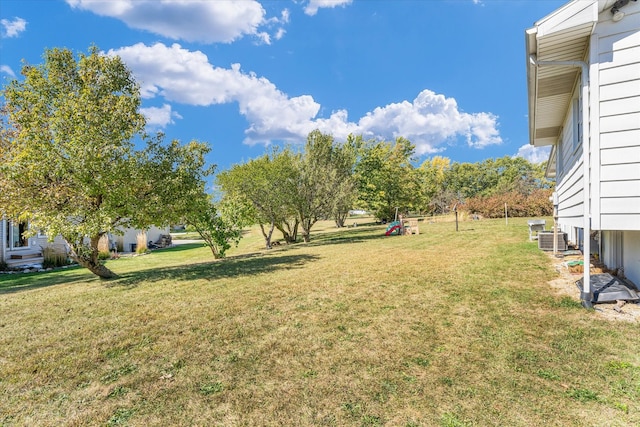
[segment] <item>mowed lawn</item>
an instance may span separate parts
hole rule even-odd
[[[456,233],[454,223],[420,223],[421,235],[384,237],[384,226],[370,224],[339,230],[324,222],[313,229],[312,242],[263,250],[259,234],[253,229],[227,259],[214,261],[207,247],[188,245],[107,263],[122,278],[104,283],[81,268],[22,275],[0,275],[0,426],[124,425],[139,426],[324,426],[640,426],[640,325],[607,321],[582,308],[576,299],[556,295],[547,283],[557,275],[549,258],[528,240],[527,219],[464,221]]]

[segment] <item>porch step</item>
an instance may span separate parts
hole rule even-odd
[[[43,254],[39,253],[26,253],[22,254],[12,254],[9,259],[16,260],[20,260],[37,258],[41,258]]]

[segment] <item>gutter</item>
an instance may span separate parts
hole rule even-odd
[[[581,86],[583,105],[582,111],[583,133],[583,207],[584,211],[583,218],[584,222],[583,227],[583,289],[580,297],[583,307],[589,309],[593,308],[592,302],[593,296],[590,280],[590,245],[591,241],[590,196],[590,143],[591,139],[589,115],[590,106],[589,101],[589,65],[583,61],[538,61],[536,55],[533,54],[528,57],[530,62],[534,67],[547,66],[559,66],[576,67],[581,68]]]

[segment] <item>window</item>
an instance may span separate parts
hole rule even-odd
[[[6,228],[5,232],[6,240],[6,247],[9,249],[13,249],[27,247],[29,246],[29,241],[24,235],[27,231],[29,225],[25,222],[18,222],[6,221]]]
[[[563,173],[563,165],[564,161],[563,156],[563,143],[562,138],[560,138],[557,143],[556,150],[556,173],[558,177]]]
[[[572,106],[572,113],[573,135],[573,150],[576,151],[580,146],[582,142],[582,106],[581,100],[578,96],[577,98],[573,99]]]

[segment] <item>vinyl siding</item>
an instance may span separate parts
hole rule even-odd
[[[635,284],[640,286],[640,231],[625,231],[623,234],[623,264],[625,276]]]
[[[562,180],[557,184],[556,189],[558,196],[559,205],[558,212],[559,222],[568,225],[575,227],[582,227],[583,223],[583,204],[584,199],[583,184],[582,161],[573,164],[573,167],[565,173]]]
[[[6,230],[6,220],[5,220],[0,217],[0,262],[4,262],[6,258],[6,248],[5,250],[6,242],[5,232]]]
[[[576,128],[573,122],[575,118],[580,115],[580,111],[573,112],[574,108],[579,108],[579,103],[571,102],[564,121],[562,135],[557,147],[557,156],[558,162],[557,166],[556,188],[559,203],[558,216],[561,224],[573,227],[583,227],[583,207],[584,203],[583,180],[582,144],[574,142]],[[578,98],[579,88],[573,93],[573,100]]]
[[[596,81],[598,85],[598,119],[597,128],[599,133],[593,136],[599,150],[594,157],[597,163],[592,163],[598,170],[599,182],[592,201],[595,225],[602,230],[640,230],[640,24],[640,7],[631,3],[625,9],[626,17],[616,24],[609,20],[600,24],[597,29],[597,72]]]

